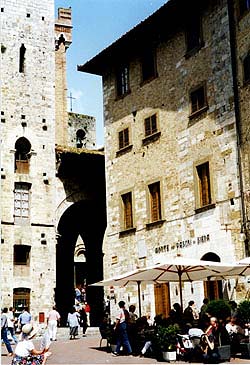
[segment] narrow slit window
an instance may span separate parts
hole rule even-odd
[[[20,48],[19,55],[19,71],[20,73],[24,73],[25,59],[26,48],[25,47],[23,43]]]
[[[203,207],[208,205],[212,203],[211,194],[210,174],[209,169],[209,161],[205,163],[200,165],[196,167],[197,171],[198,182],[199,202],[199,207]]]

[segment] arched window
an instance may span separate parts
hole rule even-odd
[[[212,300],[223,299],[223,292],[222,281],[220,280],[210,280],[210,278],[208,278],[208,280],[203,282],[204,288],[204,297],[209,298],[207,299]],[[216,253],[212,252],[208,252],[202,256],[201,259],[202,260],[216,262],[221,262],[220,258]]]
[[[17,173],[28,174],[29,172],[29,153],[31,149],[31,145],[29,141],[24,137],[21,137],[16,141],[15,146],[15,151],[16,149],[15,156],[15,172]]]
[[[85,137],[86,133],[83,129],[79,129],[78,131],[77,129],[76,136],[76,147],[78,148],[82,148],[83,146],[83,141]]]

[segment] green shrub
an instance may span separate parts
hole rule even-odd
[[[219,320],[225,320],[229,317],[231,316],[231,308],[229,304],[226,301],[222,300],[213,300],[209,302],[207,306],[206,311],[210,316],[215,317]]]
[[[237,312],[239,318],[246,324],[246,323],[250,323],[250,301],[248,300],[244,300],[238,305]]]
[[[176,350],[177,336],[180,330],[179,326],[175,324],[176,325],[169,325],[168,327],[160,326],[157,329],[155,340],[155,342],[158,348],[162,351],[167,351]]]

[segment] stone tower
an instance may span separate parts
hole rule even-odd
[[[34,319],[38,319],[38,314],[48,309],[54,301],[55,275],[55,235],[54,218],[55,196],[55,52],[54,25],[54,0],[32,1],[25,0],[2,0],[1,5],[1,183],[1,253],[3,265],[1,274],[2,292],[2,305],[7,306],[12,305],[21,309],[24,304],[30,308]]]
[[[55,32],[56,50],[55,54],[56,74],[55,82],[56,104],[56,145],[68,145],[68,123],[67,100],[67,91],[66,68],[66,52],[71,43],[72,39],[71,9],[72,8],[58,8],[58,17],[55,22]]]

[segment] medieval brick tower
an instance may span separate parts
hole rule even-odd
[[[55,282],[55,232],[54,219],[55,193],[55,53],[54,26],[54,0],[39,1],[19,0],[3,0],[1,4],[1,144],[1,217],[2,223],[1,244],[2,266],[1,278],[2,286],[2,305],[13,305],[17,308],[27,304],[36,320],[39,312],[48,309],[53,302]]]

